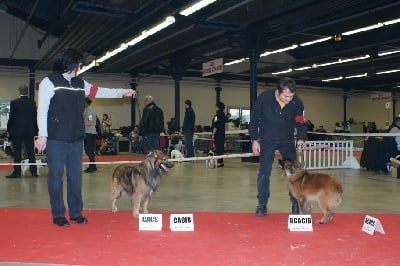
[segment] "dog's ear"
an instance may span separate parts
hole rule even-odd
[[[295,160],[297,161],[294,161],[296,169],[297,168],[298,168],[302,169],[302,165],[299,161]]]

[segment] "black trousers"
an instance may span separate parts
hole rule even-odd
[[[89,166],[91,168],[96,168],[96,164],[94,164],[95,160],[95,155],[96,145],[95,140],[96,142],[96,134],[87,133],[85,134],[84,145],[84,149],[91,163]]]
[[[24,144],[25,150],[27,154],[29,161],[29,163],[34,163],[36,162],[35,158],[34,143],[34,136],[25,136],[21,137],[12,137],[11,142],[12,140],[14,163],[21,163],[22,157],[21,151],[22,147],[22,144]],[[30,165],[30,172],[36,174],[37,169],[37,165]],[[14,165],[14,170],[15,172],[20,174],[21,172],[21,166],[19,165]]]
[[[223,155],[224,152],[225,136],[224,134],[218,135],[220,134],[216,134],[214,137],[215,154],[218,155]],[[221,159],[217,159],[217,163],[220,164],[224,163],[222,157]]]

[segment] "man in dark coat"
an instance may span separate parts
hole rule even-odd
[[[29,160],[29,163],[35,163],[34,136],[37,135],[37,113],[35,101],[28,97],[28,87],[22,84],[19,88],[19,98],[12,101],[11,100],[9,118],[7,125],[7,130],[11,140],[13,149],[14,163],[21,163],[21,154],[22,144],[24,144],[25,150]],[[14,165],[14,171],[9,175],[5,177],[9,178],[19,178],[21,175],[21,165]],[[32,177],[38,177],[37,172],[37,165],[30,165],[30,172]]]

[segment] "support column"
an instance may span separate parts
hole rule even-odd
[[[182,74],[181,72],[177,70],[173,76],[174,80],[175,88],[175,127],[178,132],[180,129],[180,82],[182,78]]]
[[[393,109],[392,107],[393,113],[392,115],[393,117],[392,121],[394,121],[395,117],[397,116],[396,109],[396,104],[397,100],[394,98],[395,94],[393,94],[392,103]]]
[[[217,83],[217,86],[215,87],[216,95],[216,103],[221,101],[221,94],[222,88],[220,87],[220,83]]]
[[[131,115],[131,126],[137,124],[136,121],[136,106],[138,106],[139,118],[140,121],[141,117],[139,105],[139,101],[138,96],[135,98],[131,98],[131,109],[130,107]],[[137,92],[137,85],[138,85],[135,80],[130,83],[130,88],[135,91]]]
[[[343,97],[343,112],[344,114],[343,121],[347,121],[347,103],[348,97],[349,96],[345,95]]]
[[[250,50],[250,58],[249,56],[250,62],[250,109],[252,109],[253,105],[257,98],[257,63],[259,59],[259,55],[256,47],[251,47]]]
[[[35,97],[35,92],[36,88],[35,83],[35,70],[34,68],[30,66],[29,69],[29,98],[34,99]]]

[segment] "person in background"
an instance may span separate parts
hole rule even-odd
[[[156,149],[160,149],[160,134],[164,129],[164,120],[163,111],[156,104],[152,95],[147,95],[144,100],[144,104],[145,106],[143,110],[142,117],[139,126],[140,134],[141,138],[144,142],[144,148],[146,155],[150,151]]]
[[[173,134],[177,131],[176,128],[175,122],[176,123],[175,117],[173,117],[170,119],[171,120],[167,122],[168,134]]]
[[[268,90],[260,94],[255,102],[251,112],[249,127],[249,132],[252,143],[252,149],[254,154],[259,154],[259,159],[260,165],[257,180],[258,198],[258,205],[256,209],[256,215],[260,217],[265,216],[267,212],[267,206],[270,193],[270,178],[272,166],[275,156],[275,151],[278,149],[283,159],[287,159],[296,160],[296,148],[294,136],[295,129],[297,132],[297,147],[300,151],[304,146],[307,130],[307,124],[305,123],[303,103],[296,94],[296,84],[294,80],[290,78],[283,78],[278,81],[275,90]],[[296,199],[289,193],[290,199],[292,203],[292,213],[299,213],[299,207]]]
[[[136,153],[140,153],[143,154],[143,144],[141,140],[140,141],[139,130],[140,132],[139,127],[140,126],[137,125],[133,126],[128,138],[130,139],[131,143],[131,148],[132,152]]]
[[[102,117],[101,125],[102,127],[102,134],[105,139],[109,138],[112,133],[111,132],[111,124],[112,126],[111,118],[107,115],[109,114],[103,114]]]
[[[85,152],[87,155],[89,159],[90,163],[88,168],[83,171],[87,173],[98,171],[95,162],[96,140],[97,135],[96,126],[96,115],[91,107],[92,100],[90,98],[86,97],[85,122],[85,133],[84,146]]]
[[[34,138],[37,134],[37,120],[36,116],[37,112],[36,107],[36,103],[28,97],[28,88],[25,84],[18,87],[19,93],[19,98],[11,101],[10,106],[9,119],[7,123],[7,131],[11,140],[13,151],[14,163],[19,164],[22,158],[21,151],[23,143],[30,163],[36,163],[34,145]],[[17,178],[21,177],[21,165],[14,165],[14,171],[5,178]],[[37,165],[30,165],[30,172],[32,177],[38,177],[37,172]]]
[[[184,140],[186,151],[186,157],[190,158],[191,157],[195,157],[194,150],[193,139],[195,124],[195,113],[192,107],[192,103],[191,100],[187,99],[186,101],[185,99],[185,113],[182,130],[184,136]]]
[[[69,48],[62,51],[55,60],[52,73],[42,79],[39,85],[38,106],[38,113],[37,118],[39,130],[39,135],[35,143],[38,152],[46,151],[48,170],[47,182],[52,215],[54,224],[61,227],[66,227],[70,225],[69,221],[65,218],[66,209],[64,204],[63,189],[63,182],[64,168],[66,169],[68,209],[70,220],[80,224],[88,224],[88,219],[81,214],[83,209],[82,192],[82,169],[83,143],[85,135],[85,128],[84,113],[86,96],[91,99],[97,98],[121,98],[125,96],[136,97],[136,92],[131,89],[113,89],[97,87],[76,76],[81,67],[83,56],[81,52],[73,48]]]
[[[212,134],[211,139],[213,140],[215,149],[215,155],[220,156],[218,155],[223,155],[224,151],[225,137],[225,127],[226,117],[224,112],[225,106],[226,105],[222,102],[217,102],[215,106],[216,113],[213,118],[212,121],[211,130],[212,128]],[[221,159],[223,158],[217,159],[217,167],[224,167],[223,159]]]

